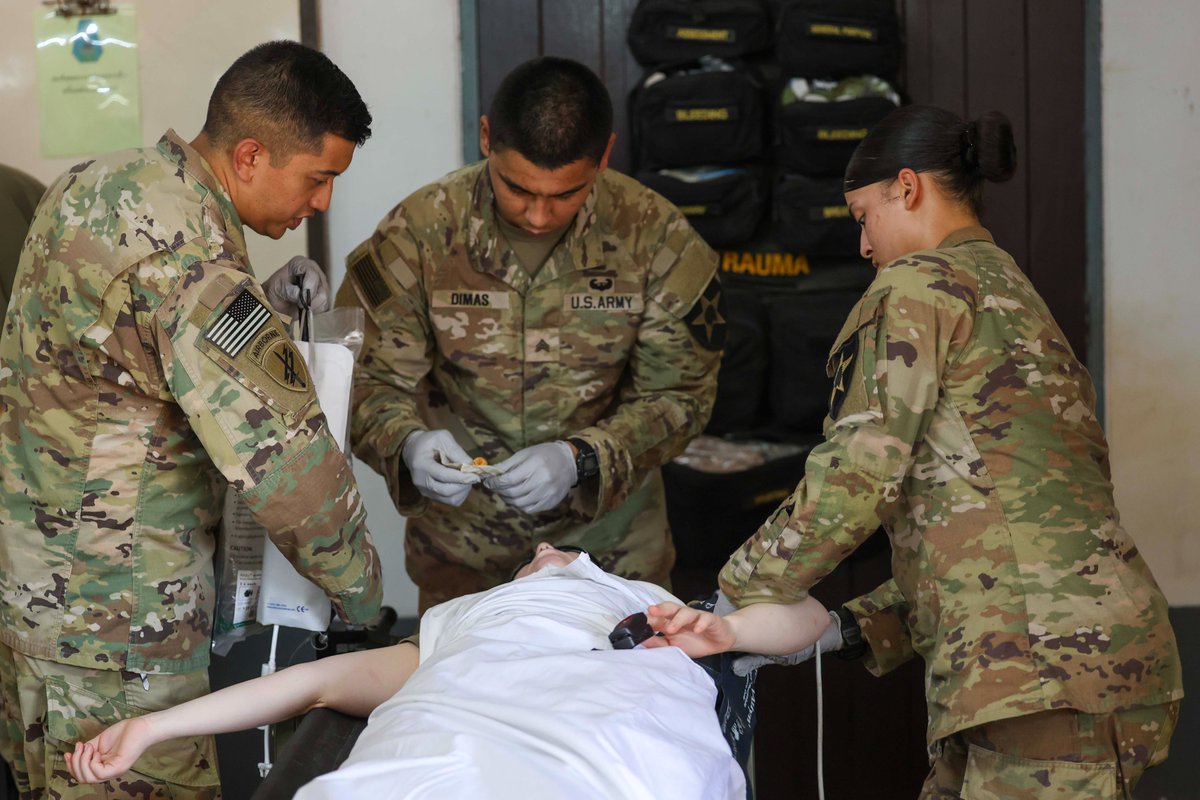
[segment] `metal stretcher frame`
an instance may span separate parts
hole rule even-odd
[[[367,723],[367,718],[353,717],[331,709],[321,708],[308,712],[277,756],[274,766],[252,796],[250,800],[290,800],[301,787],[318,776],[336,769],[347,757]]]

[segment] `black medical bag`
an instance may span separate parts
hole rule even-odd
[[[858,260],[839,267],[826,267],[801,291],[776,296],[770,306],[768,318],[768,335],[770,343],[769,408],[774,423],[795,429],[820,431],[828,411],[832,382],[826,371],[827,360],[834,341],[849,313],[873,277],[875,272],[865,261]]]
[[[870,128],[897,107],[885,97],[868,96],[854,99],[825,102],[798,101],[778,105],[776,117],[777,143],[777,158],[780,165],[786,169],[812,176],[841,177],[851,156]]]
[[[766,49],[771,45],[772,32],[768,12],[762,0],[640,0],[633,13],[628,31],[628,45],[638,62],[647,66],[667,62],[697,58],[702,55],[712,55],[724,58],[734,58]]]
[[[723,293],[727,336],[719,371],[715,402],[706,433],[718,436],[755,430],[762,422],[767,388],[769,351],[767,333],[765,297],[761,292],[729,285],[730,281],[723,281]]]
[[[764,216],[768,193],[764,171],[760,168],[749,166],[700,170],[643,171],[636,174],[637,179],[675,204],[710,246],[719,247],[736,244],[751,238]]]
[[[746,69],[736,65],[731,69],[707,69],[697,61],[668,66],[647,76],[633,93],[631,103],[634,154],[639,170],[653,170],[667,167],[738,164],[759,157],[763,153],[764,131],[764,112],[763,91],[760,81]]]
[[[773,212],[776,237],[786,246],[803,253],[853,258],[859,254],[860,228],[851,217],[845,201],[841,178],[816,178],[786,173],[779,176],[774,187]]]
[[[891,80],[896,76],[899,59],[899,29],[894,0],[787,0],[780,9],[777,28],[776,54],[785,76],[816,77],[837,77],[868,74]]]

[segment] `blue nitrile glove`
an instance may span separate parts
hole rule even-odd
[[[768,664],[795,665],[811,659],[815,653],[816,644],[820,645],[821,652],[825,653],[841,649],[844,643],[841,631],[841,621],[835,611],[829,611],[831,623],[820,636],[817,642],[795,653],[782,656],[772,656],[749,654],[734,659],[732,666],[735,675],[744,676],[760,667]]]
[[[465,500],[473,484],[479,483],[479,476],[443,465],[438,458],[438,453],[442,454],[447,462],[459,464],[471,463],[471,458],[461,447],[448,430],[414,431],[408,435],[402,447],[401,456],[411,475],[413,484],[419,493],[433,501],[452,506],[460,506]]]
[[[486,478],[483,484],[502,498],[510,505],[526,513],[532,514],[547,510],[559,504],[567,495],[569,490],[576,482],[577,474],[574,453],[570,445],[562,440],[534,445],[519,451],[506,460],[494,465],[504,473]]]
[[[298,312],[301,299],[307,293],[310,310],[315,313],[321,313],[330,309],[330,303],[327,279],[317,262],[304,256],[295,256],[268,278],[263,284],[264,291],[268,300],[277,312],[294,318]]]

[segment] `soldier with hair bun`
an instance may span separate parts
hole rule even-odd
[[[1027,277],[979,223],[983,181],[1007,181],[1017,165],[1011,124],[995,111],[968,123],[938,107],[908,106],[890,113],[861,143],[846,170],[844,188],[852,216],[862,227],[861,252],[879,271],[845,323],[831,350],[827,369],[834,380],[823,444],[811,451],[804,479],[751,539],[734,553],[720,575],[721,589],[735,605],[795,603],[883,524],[892,544],[893,580],[836,611],[821,646],[866,656],[868,669],[879,675],[918,654],[925,663],[932,768],[921,797],[1128,798],[1143,770],[1165,759],[1182,695],[1180,663],[1164,597],[1118,515],[1093,383]]]
[[[332,180],[349,166],[354,151],[370,134],[370,115],[350,80],[322,54],[291,41],[261,44],[240,57],[217,81],[203,130],[190,143],[169,130],[155,146],[103,155],[70,168],[46,191],[28,231],[0,343],[0,747],[23,798],[79,797],[62,760],[65,746],[119,721],[206,694],[215,596],[213,556],[226,488],[237,493],[288,559],[327,593],[342,619],[363,624],[377,615],[382,593],[380,570],[353,475],[326,422],[304,363],[278,313],[293,314],[302,283],[320,307],[324,280],[316,263],[297,257],[261,285],[251,274],[242,224],[275,239],[329,204]],[[194,737],[148,750],[125,775],[110,780],[102,796],[200,798],[220,795],[213,738]]]

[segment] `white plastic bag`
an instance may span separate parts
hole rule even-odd
[[[298,572],[268,538],[263,548],[262,582],[258,595],[257,619],[265,625],[275,624],[315,631],[327,630],[331,617],[331,605],[323,590]],[[341,449],[345,448],[345,434],[349,417],[350,395],[355,357],[351,350],[341,344],[297,342],[297,346],[307,363],[310,375],[315,383],[318,398],[326,417],[329,429]]]

